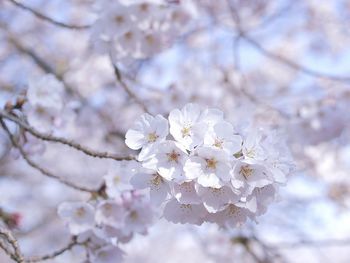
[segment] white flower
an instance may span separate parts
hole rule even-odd
[[[212,108],[207,108],[202,112],[200,117],[200,121],[205,122],[208,126],[210,128],[214,127],[217,123],[225,121],[224,120],[224,115],[222,111],[218,109]]]
[[[143,149],[139,155],[139,160],[141,161],[145,159],[149,156],[152,151],[152,146],[164,140],[168,134],[169,130],[168,129],[168,122],[165,118],[160,115],[154,117],[146,113],[141,116],[141,118],[136,121],[133,127],[126,132],[126,138],[125,142],[128,147],[134,150]]]
[[[231,204],[228,206],[222,211],[216,213],[212,213],[207,216],[207,220],[210,222],[214,222],[221,226],[223,226],[231,228],[235,228],[244,224],[247,220],[249,218],[253,217],[254,214],[252,213],[248,210],[244,208],[239,207],[233,204]]]
[[[240,199],[239,191],[236,190],[235,192],[228,186],[222,186],[221,188],[203,187],[200,185],[196,185],[196,189],[198,194],[201,198],[205,207],[209,213],[214,213],[222,210],[230,204],[234,204],[238,202]]]
[[[75,235],[84,232],[93,228],[95,223],[94,219],[94,215],[95,211],[93,206],[87,203],[83,202],[66,202],[61,204],[58,208],[58,214],[68,225],[71,233]]]
[[[244,157],[248,159],[259,160],[263,161],[266,157],[266,154],[262,146],[261,142],[262,138],[262,134],[256,131],[252,131],[247,134],[243,141],[242,152]]]
[[[166,141],[157,145],[157,149],[154,156],[147,162],[143,164],[143,166],[152,169],[156,169],[161,176],[168,180],[174,180],[178,182],[182,182],[186,179],[184,175],[183,168],[184,164],[188,157],[187,156],[186,150],[177,143],[173,141]]]
[[[194,104],[187,104],[181,111],[178,109],[172,110],[169,115],[170,132],[172,136],[188,150],[192,150],[203,142],[204,135],[207,128],[207,124],[200,120],[201,112],[199,106]]]
[[[104,178],[106,185],[106,192],[109,197],[113,198],[119,196],[122,191],[132,190],[132,185],[131,187],[130,181],[131,177],[136,173],[139,167],[138,163],[135,161],[120,161],[116,162],[112,162]]]
[[[39,80],[30,82],[29,87],[27,93],[28,102],[35,108],[36,107],[42,108],[51,112],[59,112],[63,107],[63,97],[62,99],[64,88],[63,84],[59,81],[51,74],[47,74],[40,78]]]
[[[183,204],[179,203],[176,199],[171,199],[166,205],[164,209],[163,215],[165,219],[171,222],[176,223],[183,223],[181,224],[188,223],[195,224],[199,225],[203,223],[203,219],[207,213],[207,212],[203,205],[201,204]]]
[[[101,201],[98,205],[96,210],[95,219],[98,224],[103,224],[118,228],[122,227],[124,224],[124,220],[126,215],[126,211],[123,205],[121,200],[117,200],[115,199],[113,200],[107,200]]]
[[[242,146],[242,139],[240,135],[235,135],[234,132],[233,126],[229,123],[224,121],[216,123],[213,127],[213,129],[208,131],[205,137],[204,141],[204,145],[210,146],[215,148],[224,150],[225,151],[231,156],[240,151]]]
[[[122,262],[124,252],[118,247],[112,245],[108,245],[98,249],[98,250],[93,253],[93,262],[96,263],[117,263]]]
[[[167,181],[160,175],[154,171],[152,170],[145,170],[144,172],[138,173],[133,176],[130,182],[136,189],[142,189],[149,188],[150,190],[150,201],[155,204],[157,205],[161,204],[165,200],[167,196],[170,191],[170,188]]]
[[[247,161],[236,161],[234,168],[232,172],[232,177],[231,182],[233,186],[237,189],[244,188],[245,194],[250,194],[256,187],[260,188],[269,184],[273,183],[270,172],[263,165],[246,160]]]
[[[195,189],[195,184],[192,180],[191,182],[184,182],[180,184],[174,183],[173,188],[174,196],[180,204],[198,204],[202,203],[202,202]]]
[[[220,150],[215,149],[206,147],[200,147],[196,152],[198,156],[192,156],[185,164],[184,170],[185,174],[188,179],[192,179],[197,178],[197,183],[205,187],[209,187],[218,188],[222,187],[224,184],[230,180],[230,167],[228,157],[226,153]]]
[[[140,199],[136,199],[128,208],[128,211],[125,220],[126,224],[122,230],[125,234],[132,232],[137,232],[142,234],[146,233],[147,228],[153,221],[154,216],[154,212],[152,208],[148,202],[139,200]]]

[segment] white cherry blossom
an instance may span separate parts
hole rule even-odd
[[[166,179],[156,172],[152,170],[147,169],[147,170],[144,171],[136,174],[132,177],[130,182],[134,187],[136,189],[144,189],[149,188],[150,194],[150,201],[155,204],[158,205],[162,203],[166,198],[170,192],[170,188],[168,183]]]
[[[210,146],[216,148],[221,149],[225,151],[231,156],[240,151],[242,147],[242,139],[240,135],[234,134],[234,130],[233,126],[229,123],[224,121],[216,123],[213,127],[212,130],[209,130],[206,135],[204,141],[204,145]]]
[[[168,129],[168,122],[165,118],[160,115],[154,117],[146,113],[140,117],[140,119],[135,122],[133,128],[129,129],[126,134],[126,138],[125,142],[128,147],[134,150],[142,149],[139,155],[139,160],[141,161],[145,159],[149,156],[152,151],[152,147],[156,144],[164,140],[168,134],[169,130]]]
[[[94,215],[95,211],[93,206],[87,203],[83,202],[67,202],[61,204],[58,209],[58,214],[68,225],[71,233],[75,235],[86,231],[91,229],[95,226]]]
[[[201,204],[183,204],[179,203],[176,199],[172,199],[165,206],[163,215],[166,220],[176,223],[189,223],[199,225],[203,223],[203,220],[207,212],[203,205]]]
[[[186,150],[179,144],[173,141],[164,141],[158,145],[154,155],[150,160],[144,163],[145,167],[156,169],[161,176],[168,180],[174,180],[178,182],[182,182],[186,179],[184,175],[183,167],[188,157]]]
[[[226,153],[222,151],[215,149],[207,147],[202,147],[196,150],[197,156],[190,157],[188,161],[186,161],[184,169],[186,177],[190,179],[197,178],[197,183],[205,187],[209,187],[218,188],[222,187],[224,184],[230,180],[230,167],[228,157]]]
[[[188,150],[192,150],[203,142],[204,136],[207,126],[207,124],[201,120],[201,111],[199,106],[194,104],[187,104],[181,110],[177,109],[171,111],[169,115],[170,132],[173,137]]]

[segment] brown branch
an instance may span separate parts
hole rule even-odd
[[[74,184],[71,182],[65,180],[58,176],[43,168],[30,159],[20,144],[18,143],[17,142],[15,138],[9,130],[2,118],[0,118],[0,123],[2,127],[8,136],[13,146],[17,148],[19,151],[22,157],[26,162],[28,165],[42,173],[44,175],[51,178],[55,179],[61,183],[74,189],[85,192],[92,193],[97,193],[98,191],[99,190],[86,189],[88,188],[78,186]]]
[[[134,99],[136,103],[140,105],[143,110],[148,113],[150,113],[147,107],[133,92],[125,82],[122,77],[121,73],[118,67],[111,61],[114,71],[116,78],[120,84],[121,86],[129,96],[130,98]]]
[[[315,70],[309,68],[303,65],[297,63],[287,58],[280,55],[278,55],[266,49],[254,39],[247,35],[243,32],[240,32],[240,36],[250,44],[258,51],[265,56],[275,61],[285,65],[293,69],[314,77],[326,79],[339,82],[350,82],[350,77],[346,76],[340,76],[328,74],[323,72],[319,72]]]
[[[81,30],[87,29],[91,27],[90,25],[74,25],[68,24],[61,22],[55,20],[35,10],[34,9],[14,0],[7,0],[9,1],[16,6],[31,13],[38,18],[57,26],[64,28],[70,29]]]
[[[45,134],[38,131],[17,117],[6,112],[7,111],[0,110],[0,117],[11,121],[16,123],[22,128],[31,134],[35,137],[42,140],[56,143],[60,143],[68,146],[84,153],[89,156],[97,158],[106,159],[112,159],[117,161],[126,160],[133,160],[136,158],[132,156],[121,156],[113,154],[106,152],[101,152],[90,149],[77,143],[72,140],[69,140],[61,137],[57,137],[49,134]]]
[[[315,240],[302,240],[294,242],[279,242],[275,244],[269,244],[270,247],[274,247],[280,249],[292,249],[300,247],[319,247],[340,246],[350,246],[350,238],[346,239],[342,239],[344,240],[339,239],[335,239]]]
[[[17,240],[14,237],[10,231],[3,228],[0,228],[0,237],[1,237],[9,244],[10,244],[13,250],[13,252],[12,253],[8,247],[2,242],[0,242],[0,246],[5,252],[8,255],[15,261],[19,263],[25,262],[19,248]]]
[[[64,247],[58,250],[46,255],[33,257],[25,260],[24,262],[28,263],[32,263],[46,260],[55,258],[56,257],[71,249],[75,246],[77,245],[81,245],[81,243],[78,243],[76,237],[72,237],[71,241]]]

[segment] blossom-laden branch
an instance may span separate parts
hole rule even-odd
[[[22,157],[26,162],[28,165],[35,169],[39,171],[44,175],[51,178],[58,180],[60,183],[65,184],[65,185],[77,190],[90,193],[96,193],[99,191],[97,190],[89,189],[84,187],[78,186],[74,184],[71,182],[65,180],[58,176],[43,168],[29,158],[26,153],[22,147],[19,143],[17,143],[16,139],[10,131],[5,123],[1,117],[0,119],[0,123],[2,127],[8,136],[13,146],[17,148]]]
[[[52,18],[41,13],[32,8],[25,5],[15,0],[8,0],[16,6],[31,13],[38,18],[45,21],[57,26],[64,28],[78,30],[82,30],[90,28],[90,25],[73,25],[57,21]]]
[[[60,137],[55,136],[48,134],[42,133],[38,131],[34,128],[17,117],[2,110],[0,110],[0,117],[11,121],[15,123],[35,137],[42,140],[56,143],[60,143],[68,146],[84,153],[89,156],[97,158],[106,159],[112,159],[117,161],[126,160],[131,160],[136,159],[132,156],[121,156],[113,154],[106,152],[101,152],[90,149],[77,143],[72,140],[70,140]]]
[[[18,245],[18,243],[17,241],[9,230],[2,228],[0,228],[0,246],[5,252],[8,255],[16,262],[21,263],[25,262],[22,255]],[[8,245],[3,242],[3,240],[7,242],[5,243],[8,243]],[[12,249],[8,247],[9,244],[12,248]]]

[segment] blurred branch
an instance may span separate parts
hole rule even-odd
[[[238,33],[234,40],[241,38],[248,42],[252,46],[259,52],[265,56],[275,61],[285,65],[295,70],[314,77],[326,79],[339,82],[350,82],[350,76],[338,76],[322,72],[319,72],[297,63],[287,58],[269,51],[263,47],[260,43],[253,38],[247,35],[246,31],[243,28],[239,14],[239,12],[233,4],[228,0],[227,2],[229,6],[231,13],[232,18],[236,25]]]
[[[13,146],[18,149],[22,157],[26,162],[28,165],[42,173],[42,174],[46,176],[57,180],[61,183],[74,189],[81,191],[90,193],[94,193],[98,192],[98,190],[86,189],[88,188],[81,187],[76,185],[71,182],[67,181],[56,175],[43,168],[30,159],[25,152],[21,145],[17,142],[15,138],[9,130],[2,118],[0,118],[0,123],[2,127],[7,134]]]
[[[316,71],[305,66],[297,63],[287,58],[269,51],[266,49],[260,44],[255,40],[241,31],[240,33],[239,31],[240,36],[249,43],[258,51],[265,56],[275,61],[283,64],[293,69],[301,72],[307,75],[314,76],[312,77],[322,78],[334,81],[341,82],[350,82],[350,77],[344,76],[338,76]]]
[[[339,239],[335,239],[315,240],[302,240],[294,242],[278,242],[278,244],[271,244],[268,246],[274,247],[280,249],[291,249],[301,247],[319,247],[340,246],[350,246],[350,238],[346,239],[342,239],[344,240]]]
[[[116,78],[122,87],[129,96],[131,98],[135,100],[137,104],[139,104],[143,110],[147,113],[150,113],[147,107],[133,92],[125,82],[122,77],[121,73],[118,67],[111,61],[114,71]]]
[[[0,110],[0,117],[11,121],[17,124],[22,128],[37,138],[42,140],[56,143],[60,143],[68,146],[84,153],[89,156],[97,158],[106,159],[112,159],[117,161],[126,160],[132,160],[136,159],[132,156],[120,156],[106,152],[100,152],[90,149],[75,142],[61,137],[57,137],[49,134],[45,134],[38,131],[17,117],[6,112],[7,111]]]
[[[32,263],[46,260],[55,258],[56,257],[71,249],[72,248],[77,245],[81,245],[83,243],[78,243],[76,237],[74,236],[68,244],[64,247],[56,251],[46,255],[37,257],[33,257],[25,260],[26,263]]]
[[[12,251],[2,242],[0,242],[0,246],[5,252],[8,255],[16,262],[20,263],[24,262],[24,260],[19,248],[17,240],[14,237],[10,231],[3,228],[0,228],[0,236],[3,239],[11,246],[13,251]]]
[[[25,5],[21,3],[16,0],[7,0],[12,3],[16,6],[31,13],[38,18],[45,21],[57,26],[70,29],[80,30],[87,29],[91,27],[90,25],[74,25],[68,24],[61,22],[55,20],[37,11],[32,8]]]

